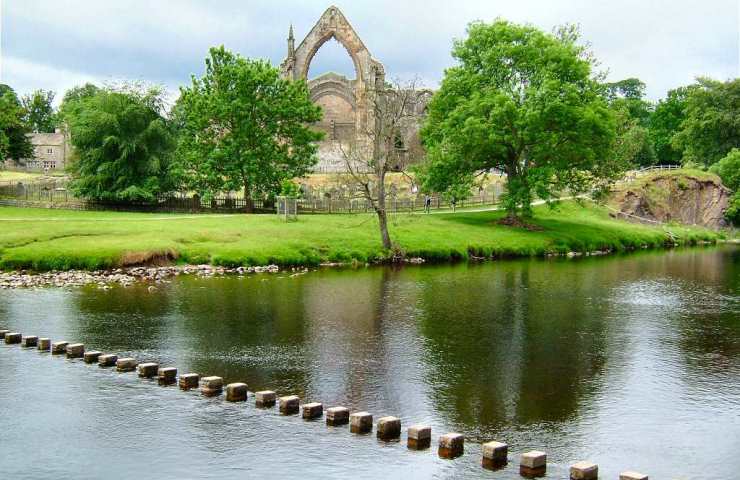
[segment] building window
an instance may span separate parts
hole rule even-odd
[[[47,148],[47,154],[53,154],[53,149],[51,148]]]

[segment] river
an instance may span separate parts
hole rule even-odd
[[[194,372],[247,383],[251,391],[268,389],[335,406],[401,417],[404,432],[401,443],[384,443],[371,436],[351,435],[346,427],[327,428],[323,421],[306,421],[255,408],[253,396],[246,404],[232,404],[125,374],[10,345],[0,344],[0,462],[3,478],[71,478],[75,479],[273,477],[310,479],[379,478],[518,478],[518,454],[535,449],[548,452],[548,478],[568,478],[568,465],[582,459],[599,463],[600,478],[613,479],[626,470],[642,471],[654,479],[732,479],[740,474],[740,248],[725,246],[570,260],[516,260],[474,264],[345,270],[327,269],[296,276],[283,274],[214,278],[180,277],[157,287],[0,290],[0,326],[26,334],[85,343],[86,347],[178,367],[181,373]],[[466,454],[455,460],[441,460],[434,449],[412,453],[405,446],[405,427],[417,422],[432,425],[434,442],[439,434],[455,431],[466,435]],[[480,444],[493,439],[509,443],[510,465],[493,473],[480,467]]]

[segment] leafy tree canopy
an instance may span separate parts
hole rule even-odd
[[[673,137],[672,148],[683,152],[683,161],[709,166],[723,158],[734,148],[740,147],[740,78],[723,82],[701,77],[696,87],[689,90],[686,102],[685,118],[682,123],[680,131]]]
[[[206,59],[206,71],[203,77],[193,79],[190,87],[181,89],[181,96],[173,112],[173,120],[180,128],[178,159],[181,175],[188,187],[205,194],[243,189],[246,200],[261,195],[280,192],[283,180],[305,175],[316,162],[317,141],[323,136],[307,126],[321,119],[321,108],[311,102],[306,82],[282,79],[278,70],[265,61],[247,59],[219,47],[210,49],[210,57]]]
[[[59,109],[59,116],[63,121],[68,116],[73,114],[76,110],[80,108],[82,100],[92,97],[100,91],[100,87],[90,83],[87,83],[81,86],[76,86],[66,91]]]
[[[76,194],[86,198],[112,202],[152,202],[158,194],[169,191],[172,187],[169,169],[174,142],[173,137],[162,115],[163,109],[162,92],[155,88],[144,90],[135,86],[125,86],[118,88],[102,88],[74,101],[74,107],[66,111],[65,118],[69,125],[72,143],[79,158],[72,165],[73,180],[72,187]]]
[[[572,28],[564,29],[555,34],[547,34],[532,26],[512,24],[501,19],[491,24],[473,23],[468,27],[468,38],[454,43],[453,56],[459,64],[447,70],[440,89],[430,102],[428,120],[422,132],[430,157],[421,174],[426,189],[443,192],[472,184],[476,176],[495,168],[507,173],[507,193],[504,203],[510,217],[531,215],[531,202],[535,194],[548,201],[566,189],[574,193],[586,191],[599,181],[619,176],[624,167],[612,156],[615,138],[615,116],[606,103],[601,87],[592,76],[593,59],[584,47],[578,44],[578,31]]]
[[[734,191],[728,210],[725,212],[725,216],[728,220],[736,225],[740,225],[740,148],[734,148],[730,153],[712,166],[710,171],[720,176],[725,186]]]
[[[649,123],[650,138],[654,148],[658,164],[680,164],[683,154],[681,150],[674,147],[673,138],[680,129],[682,123],[686,117],[687,98],[692,86],[686,86],[669,91],[665,99],[660,100],[655,107]]]
[[[53,133],[58,125],[58,118],[52,104],[55,94],[53,91],[36,90],[31,95],[24,95],[21,102],[24,110],[24,121],[29,128],[35,132],[46,133]]]
[[[30,130],[23,120],[23,109],[21,103],[12,88],[4,84],[0,84],[0,161],[4,161],[9,158],[18,161],[33,157],[33,146],[27,136]]]

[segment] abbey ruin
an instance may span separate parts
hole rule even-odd
[[[292,25],[289,29],[287,58],[281,64],[282,75],[286,78],[297,80],[302,79],[307,81],[312,100],[323,108],[324,113],[323,120],[316,126],[326,134],[319,147],[319,162],[316,167],[316,172],[338,172],[344,169],[345,165],[338,147],[340,143],[368,144],[367,131],[374,121],[374,100],[376,93],[387,86],[384,65],[374,58],[357,33],[339,9],[333,6],[326,10],[302,42],[296,47]],[[331,71],[309,80],[308,75],[311,62],[320,48],[332,38],[339,42],[347,51],[354,65],[356,76],[355,80]],[[426,104],[431,96],[431,91],[420,91],[423,100],[414,106],[413,118],[398,135],[397,146],[405,163],[414,162],[420,151],[419,129],[426,110]]]

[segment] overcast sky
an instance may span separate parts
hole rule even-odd
[[[164,85],[175,95],[179,86],[188,83],[191,74],[201,74],[208,48],[220,44],[245,56],[266,58],[279,65],[286,53],[286,40],[289,24],[293,22],[298,44],[331,3],[317,0],[199,0],[1,0],[1,50],[0,80],[23,94],[38,88],[57,90],[59,98],[67,88],[89,81],[141,80]],[[343,11],[375,58],[384,63],[388,77],[419,76],[428,86],[435,87],[452,61],[449,53],[453,38],[464,37],[466,24],[474,20],[490,21],[499,16],[517,22],[528,22],[549,31],[556,25],[568,22],[578,23],[612,81],[635,76],[646,82],[650,98],[661,98],[669,89],[689,83],[700,74],[724,80],[740,75],[738,0],[427,0],[337,0],[333,3]],[[312,74],[332,70],[354,76],[350,59],[338,44],[329,42],[318,52],[311,69]]]

